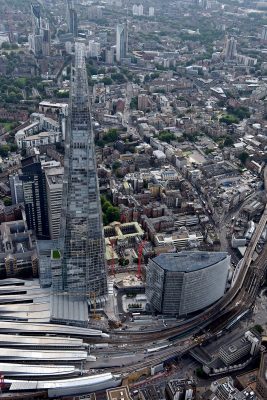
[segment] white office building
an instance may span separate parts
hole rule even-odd
[[[121,62],[122,59],[126,58],[128,50],[128,38],[127,25],[123,24],[119,24],[117,25],[116,38],[116,58],[117,62]]]

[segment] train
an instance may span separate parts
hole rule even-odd
[[[225,330],[229,330],[230,329],[237,323],[245,316],[250,312],[250,309],[247,309],[236,317],[226,325]]]
[[[167,348],[173,345],[169,343],[162,345],[157,347],[151,348],[146,349],[144,352],[145,354],[149,354],[157,352]]]

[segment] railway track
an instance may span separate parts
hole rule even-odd
[[[113,332],[108,341],[113,344],[117,344],[130,342],[137,343],[150,343],[162,339],[168,339],[177,336],[174,343],[178,345],[180,341],[179,336],[183,336],[183,340],[194,332],[198,332],[205,327],[212,323],[220,321],[219,329],[223,329],[229,322],[227,318],[224,322],[221,322],[223,315],[228,313],[233,318],[250,308],[254,303],[263,278],[267,268],[267,243],[264,247],[264,250],[253,264],[253,255],[264,228],[267,222],[267,203],[266,205],[263,214],[247,248],[244,257],[242,266],[238,276],[234,284],[225,295],[225,296],[216,303],[197,316],[177,326],[155,331],[143,331],[139,333],[127,331],[128,332]],[[196,343],[191,343],[182,350],[175,351],[175,345],[170,347],[154,356],[150,356],[149,359],[127,367],[115,368],[114,372],[122,372],[126,375],[137,370],[155,365],[169,358],[176,357],[180,357],[196,346]],[[267,192],[267,166],[264,172],[265,189]],[[209,335],[209,339],[216,336],[216,328],[214,333]]]
[[[117,344],[130,342],[139,343],[151,342],[162,339],[168,339],[172,337],[182,335],[184,340],[185,335],[191,335],[202,329],[222,317],[223,314],[229,311],[233,312],[233,316],[252,306],[256,297],[262,278],[266,270],[267,264],[267,246],[265,246],[263,251],[254,264],[252,264],[252,258],[257,244],[267,221],[267,205],[260,221],[248,247],[245,254],[242,269],[233,287],[226,293],[224,297],[215,304],[197,316],[192,318],[184,323],[182,323],[177,326],[155,331],[147,331],[137,332],[125,331],[113,332],[108,341],[113,344]],[[226,320],[225,325],[228,324]]]

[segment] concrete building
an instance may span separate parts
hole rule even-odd
[[[112,47],[110,48],[105,50],[105,62],[109,64],[113,64],[114,62],[115,52],[114,47]]]
[[[175,380],[170,380],[167,384],[166,388],[166,392],[170,400],[194,400],[196,397],[196,387],[195,383],[191,380],[181,379],[173,379]]]
[[[36,277],[38,273],[38,259],[35,244],[35,238],[34,238],[31,230],[28,230],[27,224],[25,220],[25,215],[23,212],[23,219],[9,222],[2,222],[0,226],[0,275],[1,279],[8,277],[22,276],[27,277],[32,276]]]
[[[15,140],[17,145],[20,149],[32,147],[39,146],[43,144],[51,144],[59,142],[65,135],[65,117],[62,117],[59,122],[51,118],[39,113],[33,113],[31,116],[32,122],[28,125],[16,132],[15,136]]]
[[[142,4],[136,5],[138,4],[134,4],[133,7],[133,16],[143,16],[143,6]]]
[[[267,397],[267,353],[262,353],[260,366],[257,379],[256,389],[258,394],[260,395],[262,399],[266,399]]]
[[[154,7],[149,7],[149,14],[148,12],[149,17],[154,17],[155,13],[155,11]]]
[[[226,286],[230,264],[230,256],[223,252],[196,252],[182,251],[179,253],[164,253],[150,260],[147,269],[147,275],[146,296],[152,308],[161,313],[183,316],[202,309],[212,304],[221,298],[224,294]]]
[[[29,46],[30,50],[33,52],[36,57],[49,56],[50,54],[50,30],[49,23],[41,16],[42,12],[40,3],[36,2],[32,2],[31,7],[32,31],[28,38]]]
[[[228,38],[228,36],[226,36],[224,48],[224,55],[225,61],[230,61],[236,58],[237,52],[236,45],[237,47],[237,40],[233,37]]]
[[[78,22],[77,11],[75,10],[74,1],[72,0],[67,0],[67,20],[68,32],[72,34],[74,38],[78,36]]]
[[[138,222],[125,223],[121,224],[120,222],[114,222],[109,225],[104,227],[104,234],[105,238],[109,238],[110,241],[115,243],[121,246],[123,246],[123,244],[127,245],[136,243],[136,239],[140,239],[144,236],[144,232]]]
[[[265,42],[267,41],[267,25],[265,25],[262,27],[261,36],[261,40]]]
[[[95,40],[90,40],[89,42],[88,53],[89,57],[96,58],[100,56],[101,47],[99,42],[93,41]]]
[[[51,168],[45,169],[46,184],[47,198],[47,203],[49,211],[49,231],[50,239],[55,240],[53,239],[58,239],[59,235],[60,227],[60,222],[62,202],[62,195],[63,181],[64,169],[60,167],[56,168]]]
[[[128,51],[128,37],[127,24],[119,24],[117,25],[116,36],[116,58],[117,62],[121,62],[122,59],[126,58]]]
[[[88,9],[88,15],[89,19],[101,19],[103,17],[103,13],[102,8],[103,7],[99,6],[90,5]]]
[[[183,228],[184,229],[179,232],[175,232],[172,234],[167,235],[167,234],[160,233],[156,235],[155,234],[154,240],[155,246],[159,247],[168,245],[170,246],[174,246],[178,249],[181,249],[186,247],[189,245],[196,247],[202,242],[203,242],[203,235],[201,232],[189,233],[187,229]]]
[[[138,97],[138,110],[145,111],[149,108],[151,103],[150,104],[149,96],[146,94],[139,94]]]
[[[106,391],[107,395],[107,400],[132,400],[128,386],[121,386],[121,387],[114,389],[109,389]]]
[[[257,400],[258,398],[255,393],[254,391],[249,388],[248,389],[241,392],[241,391],[234,386],[234,383],[232,377],[228,376],[220,379],[211,383],[210,389],[213,395],[209,398],[216,400]]]
[[[58,132],[41,132],[38,134],[34,135],[23,138],[21,142],[21,147],[25,149],[29,148],[38,147],[44,145],[54,144],[59,142],[60,140],[60,133]]]
[[[246,331],[244,336],[240,337],[231,343],[221,347],[219,350],[219,357],[224,363],[224,364],[228,366],[233,364],[244,357],[249,355],[254,356],[259,350],[261,343],[261,339],[254,333],[250,331]]]

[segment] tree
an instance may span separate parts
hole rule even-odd
[[[113,206],[110,201],[107,200],[105,196],[101,196],[101,204],[103,217],[103,221],[104,225],[107,225],[115,221],[119,221],[120,217],[120,213],[119,208]]]
[[[16,152],[18,150],[18,146],[14,143],[11,143],[10,146],[10,151],[12,152]]]
[[[127,266],[129,264],[129,260],[124,258],[120,258],[119,261],[119,265],[122,266]]]
[[[120,84],[125,83],[126,81],[126,80],[123,74],[119,73],[115,73],[111,74],[111,76],[112,80]]]
[[[259,333],[261,335],[264,331],[263,327],[260,325],[258,324],[254,326],[253,329]]]
[[[112,170],[115,171],[121,166],[121,163],[119,161],[115,161],[112,165]]]
[[[228,125],[234,124],[238,124],[239,123],[239,119],[235,116],[231,114],[226,114],[222,116],[219,121]]]
[[[248,158],[249,158],[249,154],[248,153],[244,151],[245,152],[241,152],[238,157],[239,159],[242,163],[243,164],[245,165]]]
[[[230,136],[227,136],[224,141],[224,146],[228,147],[233,145],[234,141],[233,140]]]
[[[196,370],[196,373],[197,377],[204,379],[208,377],[207,376],[205,372],[204,372],[202,367],[198,367]]]
[[[112,79],[108,77],[104,77],[102,80],[102,82],[106,85],[111,85],[113,83]]]
[[[3,145],[1,145],[0,148],[0,156],[3,157],[7,157],[10,149],[9,146],[10,145],[5,144]]]
[[[118,133],[116,129],[110,129],[105,135],[103,138],[104,141],[108,143],[113,142],[115,142],[118,138]]]
[[[162,141],[169,143],[173,140],[175,140],[175,135],[173,133],[166,131],[161,131],[159,134],[158,138],[161,142]]]
[[[137,109],[138,105],[138,97],[133,97],[131,100],[130,104],[130,108],[133,109]]]
[[[9,50],[10,48],[10,44],[7,42],[3,42],[1,46],[2,49]]]
[[[234,108],[235,107],[229,106],[227,108],[228,113],[235,116],[240,120],[243,120],[244,118],[248,118],[250,117],[250,113],[248,108],[243,106]]]
[[[12,205],[12,201],[11,198],[7,197],[6,196],[3,200],[5,206],[9,206]]]
[[[105,214],[107,218],[109,224],[110,223],[115,221],[119,221],[120,217],[120,213],[118,208],[113,206],[109,206],[106,211]]]

